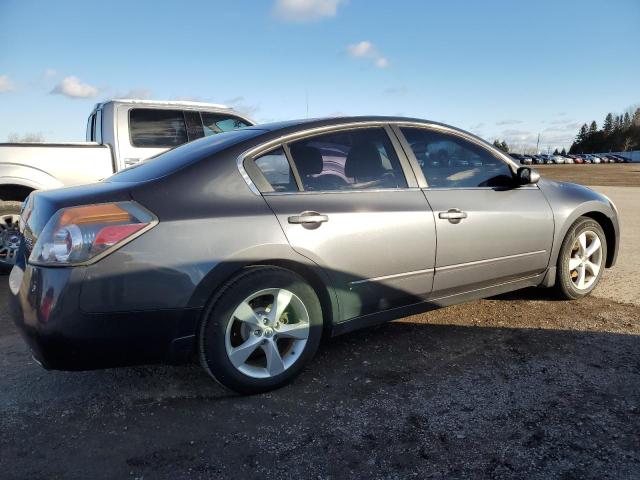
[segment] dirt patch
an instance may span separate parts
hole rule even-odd
[[[580,164],[558,165],[534,165],[533,168],[537,169],[543,177],[549,178],[554,180],[565,181],[587,185],[616,186],[640,186],[640,163],[628,163],[624,164]]]
[[[640,470],[640,308],[594,297],[575,302],[556,301],[543,290],[533,289],[444,309],[325,341],[316,359],[293,385],[266,395],[238,398],[211,382],[197,366],[132,368],[80,373],[46,372],[33,363],[14,329],[0,339],[0,462],[7,467],[2,478],[263,478],[267,477],[300,478],[639,478]]]

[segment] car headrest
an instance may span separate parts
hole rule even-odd
[[[321,173],[323,169],[323,158],[319,149],[317,148],[304,145],[291,145],[290,150],[292,157],[300,175],[302,176],[315,175]]]
[[[382,163],[382,157],[377,147],[372,142],[363,142],[355,145],[350,149],[345,162],[345,176],[358,179],[365,178],[379,178],[384,174],[385,170]]]

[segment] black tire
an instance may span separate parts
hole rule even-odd
[[[200,363],[210,376],[225,387],[242,394],[256,394],[279,388],[293,380],[303,369],[314,356],[320,343],[323,327],[323,320],[321,306],[315,291],[302,277],[288,270],[277,267],[249,267],[226,284],[216,293],[206,309],[198,332],[198,346]],[[235,310],[246,298],[256,292],[274,288],[285,289],[296,295],[305,307],[309,317],[309,332],[305,346],[295,362],[280,374],[266,378],[255,378],[244,373],[234,366],[228,356],[226,346],[226,332]]]
[[[18,233],[18,222],[15,220],[16,216],[19,217],[22,206],[22,202],[16,201],[0,201],[0,274],[8,274],[15,263],[15,255],[17,252],[17,248],[11,248],[15,243],[15,234]]]
[[[607,248],[606,237],[599,223],[592,219],[587,217],[581,217],[571,226],[564,239],[559,254],[557,262],[557,274],[555,287],[558,294],[561,298],[572,300],[578,299],[590,294],[598,284],[602,276],[605,266],[607,255]],[[588,231],[595,233],[598,237],[601,243],[602,249],[602,258],[600,267],[597,275],[591,286],[585,289],[578,289],[572,280],[569,265],[569,260],[571,256],[572,248],[577,238],[583,233]]]

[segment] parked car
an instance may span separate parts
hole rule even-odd
[[[255,122],[228,107],[216,104],[193,102],[176,102],[141,100],[111,100],[96,105],[89,116],[85,143],[0,143],[0,216],[3,220],[0,224],[0,270],[10,270],[17,248],[17,222],[22,202],[34,190],[49,189],[95,182],[129,166],[191,140],[250,125]]]
[[[551,155],[550,157],[552,161],[552,163],[557,164],[563,164],[565,163],[565,159],[563,156],[559,155]]]
[[[242,393],[262,392],[284,385],[301,372],[317,350],[323,332],[336,335],[417,312],[530,286],[554,287],[567,300],[586,296],[596,287],[604,269],[615,264],[620,239],[616,206],[606,197],[583,186],[544,180],[530,167],[519,167],[510,157],[474,135],[442,124],[396,117],[355,117],[285,122],[250,127],[191,142],[90,185],[31,193],[20,218],[22,242],[9,282],[13,317],[39,363],[50,369],[85,369],[189,358],[195,352],[207,373],[224,385]],[[466,159],[466,166],[454,161],[450,159]]]
[[[533,158],[530,156],[526,155],[522,157],[521,162],[522,165],[532,165],[533,163]]]

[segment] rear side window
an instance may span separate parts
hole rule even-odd
[[[399,188],[408,187],[398,158],[389,137],[383,128],[363,128],[329,133],[301,140],[290,144],[290,152],[301,179],[305,191],[326,191],[364,189]]]
[[[229,131],[248,126],[248,123],[236,117],[222,114],[207,112],[200,112],[204,129],[204,136],[208,136],[223,132]]]
[[[255,165],[259,168],[265,178],[276,192],[292,192],[297,191],[297,186],[285,153],[282,147],[263,155],[254,160]]]
[[[183,113],[179,110],[141,109],[131,109],[129,116],[129,124],[131,145],[135,147],[150,148],[159,148],[174,147],[188,142],[187,130]]]

